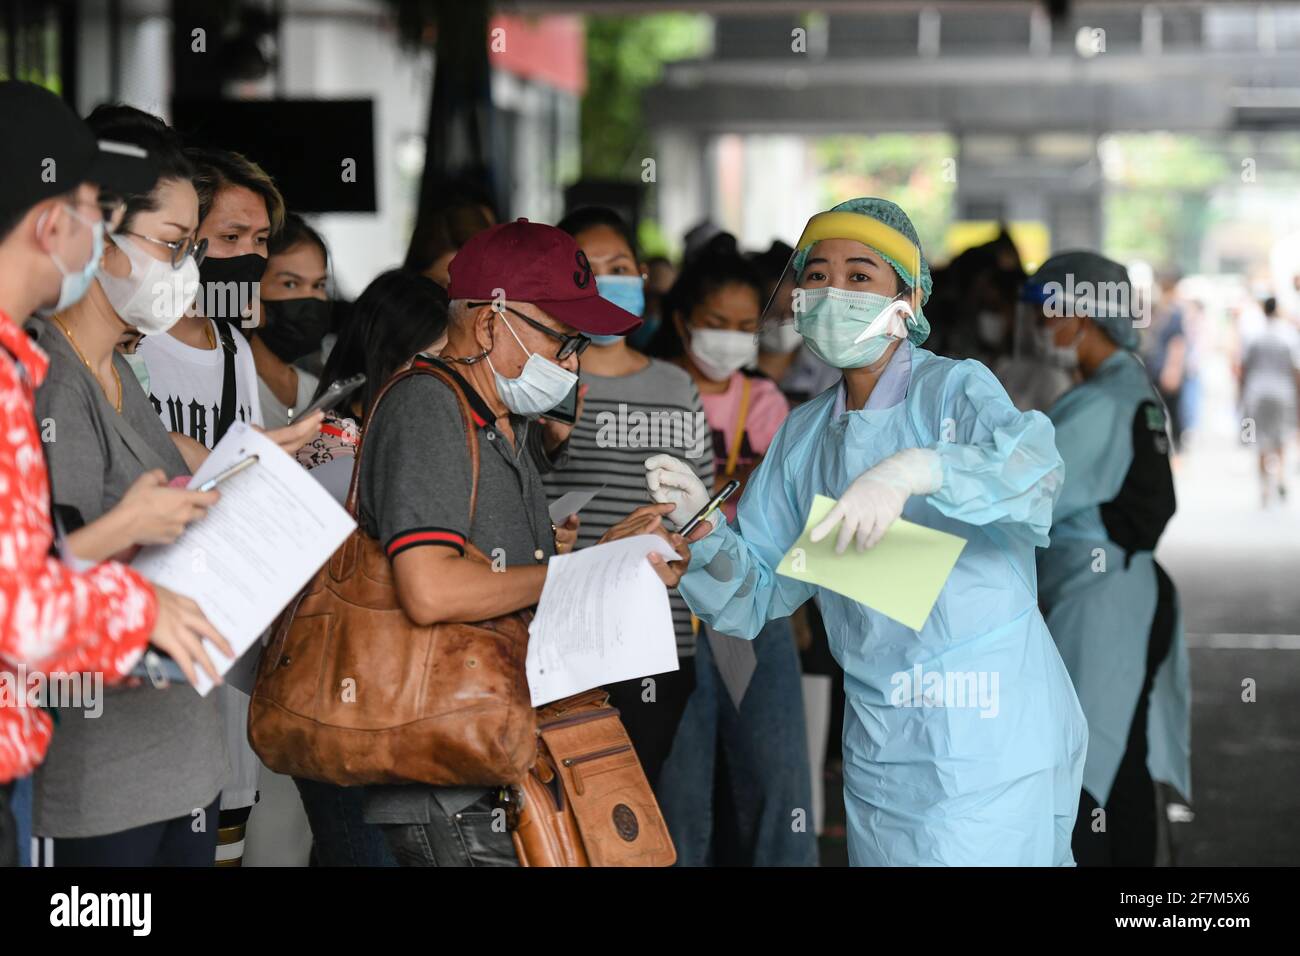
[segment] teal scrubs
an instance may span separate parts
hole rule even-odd
[[[812,596],[818,601],[834,655],[845,671],[844,776],[850,862],[855,865],[1068,865],[1087,738],[1086,725],[1068,675],[1037,606],[1034,548],[1044,546],[1063,469],[1050,422],[1041,413],[1017,411],[990,371],[975,361],[955,362],[904,342],[891,360],[876,390],[892,397],[858,411],[837,413],[838,384],[792,412],[749,482],[736,519],[692,545],[692,563],[679,588],[694,613],[722,632],[753,639],[766,621],[787,616]],[[968,541],[924,626],[917,632],[845,596],[773,572],[802,530],[816,494],[838,498],[860,474],[900,450],[932,447],[942,459],[943,485],[934,495],[910,497],[902,514],[910,521],[956,534]],[[926,686],[939,679],[948,690],[938,697],[910,693],[917,674]],[[885,380],[897,369],[904,369],[895,390]]]
[[[1121,508],[1114,503],[1142,477],[1134,470],[1135,450],[1146,429],[1167,454],[1163,408],[1139,359],[1121,348],[1102,363],[1093,376],[1061,397],[1048,412],[1056,430],[1056,443],[1065,463],[1065,483],[1054,508],[1050,547],[1038,555],[1040,601],[1052,635],[1069,670],[1089,725],[1089,745],[1083,783],[1097,804],[1105,807],[1124,753],[1146,674],[1148,646],[1157,612],[1157,565],[1151,550],[1174,506],[1167,457],[1149,453],[1150,486],[1132,498],[1132,506]],[[1174,606],[1172,642],[1154,677],[1147,720],[1147,767],[1153,779],[1173,786],[1184,799],[1190,799],[1190,723],[1188,658],[1179,614]],[[1134,516],[1134,509],[1156,509],[1150,517]],[[1157,498],[1169,498],[1162,512]]]

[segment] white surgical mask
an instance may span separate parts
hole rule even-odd
[[[1078,367],[1077,345],[1082,336],[1082,328],[1068,346],[1059,346],[1055,344],[1054,330],[1049,327],[1039,327],[1035,332],[1037,352],[1052,366],[1070,372]]]
[[[147,335],[164,334],[182,317],[195,300],[199,287],[199,269],[192,256],[187,255],[179,268],[173,269],[169,262],[150,256],[133,238],[113,236],[111,240],[131,262],[130,274],[120,278],[103,271],[98,275],[99,282],[115,311],[124,322]]]
[[[518,378],[506,378],[496,371],[488,355],[488,363],[494,374],[499,396],[509,410],[517,414],[528,417],[539,416],[552,409],[565,399],[578,381],[578,376],[554,362],[531,352]],[[498,315],[524,351],[528,351],[503,314]]]
[[[976,315],[976,330],[979,341],[986,346],[995,347],[1001,344],[1005,335],[1006,324],[1004,318],[999,313],[988,310],[983,310]]]
[[[711,380],[724,381],[740,369],[756,361],[758,353],[757,336],[753,333],[720,329],[692,328],[689,349],[696,366]]]
[[[764,351],[774,353],[787,354],[796,350],[802,343],[803,339],[799,333],[794,319],[786,319],[773,324],[769,324],[760,332],[760,345]]]

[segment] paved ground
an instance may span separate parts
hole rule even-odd
[[[1300,865],[1300,637],[1300,507],[1294,502],[1300,483],[1294,454],[1286,470],[1292,496],[1285,506],[1260,507],[1254,455],[1226,434],[1211,433],[1183,459],[1177,477],[1180,508],[1157,553],[1178,587],[1184,611],[1192,668],[1193,797],[1194,822],[1173,826],[1175,865]],[[1243,702],[1245,680],[1254,681],[1255,703]]]

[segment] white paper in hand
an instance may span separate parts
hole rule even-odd
[[[196,487],[251,454],[259,455],[258,462],[219,485],[220,500],[204,517],[190,524],[173,545],[143,548],[131,565],[147,579],[195,600],[216,630],[231,644],[237,656],[243,655],[356,526],[352,518],[306,470],[269,439],[243,422],[235,422],[193,477],[189,487]],[[223,675],[234,663],[205,643],[206,652]],[[194,689],[205,696],[213,684],[200,670]]]
[[[604,489],[605,485],[594,490],[572,491],[564,494],[549,505],[549,515],[552,523],[559,525],[563,523],[569,515],[576,515],[584,508]]]
[[[534,707],[609,683],[678,670],[676,643],[667,591],[647,558],[653,551],[672,561],[679,557],[662,537],[646,534],[594,546],[550,559],[545,584],[529,633],[526,670]]]

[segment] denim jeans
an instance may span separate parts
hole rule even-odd
[[[474,867],[518,865],[511,835],[505,827],[505,813],[497,811],[496,788],[489,789],[466,804],[465,788],[445,788],[423,787],[427,802],[428,822],[379,824],[393,855],[400,866]]]
[[[195,815],[186,815],[100,836],[81,838],[53,838],[52,843],[52,860],[42,860],[42,864],[63,867],[210,867],[214,864],[217,840],[217,827],[211,825],[219,819],[219,796],[203,812],[202,818],[209,824],[200,830],[194,829]]]
[[[20,866],[18,850],[18,825],[11,806],[14,783],[0,783],[0,868]]]
[[[703,633],[696,647],[696,687],[681,720],[671,754],[665,764],[656,791],[678,853],[678,865],[816,866],[818,861],[814,824],[799,661],[788,618],[770,622],[753,642],[757,665],[738,712],[722,681]]]
[[[363,821],[362,810],[365,791],[363,787],[346,787],[300,778],[294,779],[312,830],[312,864],[318,866],[397,866],[379,825]]]
[[[12,809],[17,828],[18,866],[31,867],[33,803],[33,777],[29,775],[14,781],[11,797]]]

